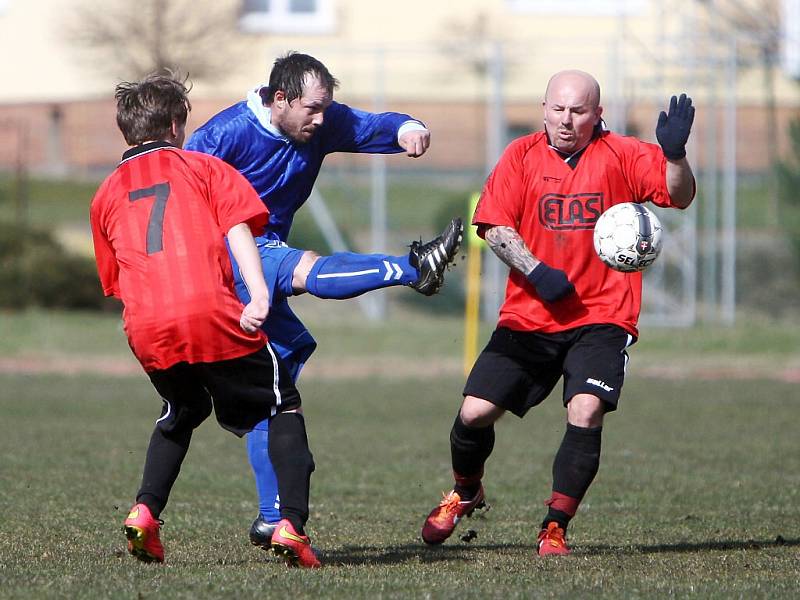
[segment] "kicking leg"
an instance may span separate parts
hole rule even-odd
[[[302,282],[303,273],[298,273],[298,288],[306,290],[314,296],[329,299],[344,299],[351,298],[376,289],[399,285],[410,285],[418,279],[417,269],[411,266],[408,256],[393,256],[382,254],[359,254],[347,252],[343,252],[323,257],[316,257]],[[305,265],[306,261],[301,261],[298,266],[301,270]]]
[[[372,290],[399,285],[408,285],[427,296],[437,292],[443,283],[445,269],[457,253],[463,234],[463,226],[460,219],[454,219],[440,236],[425,244],[413,242],[408,256],[394,256],[383,254],[360,254],[344,252],[322,257],[307,251],[294,269],[293,286],[296,294],[306,291],[320,298],[337,299],[351,298]]]

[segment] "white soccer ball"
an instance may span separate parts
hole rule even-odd
[[[629,202],[615,205],[602,213],[595,226],[593,238],[595,251],[601,260],[612,269],[623,272],[634,272],[643,270],[653,263],[660,253],[662,244],[662,226],[655,214],[643,205]]]

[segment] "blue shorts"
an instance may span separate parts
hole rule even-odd
[[[270,296],[270,311],[262,328],[267,335],[272,346],[281,358],[295,382],[304,364],[316,348],[316,342],[300,320],[289,307],[287,298],[293,295],[292,285],[293,273],[302,256],[305,251],[289,247],[283,242],[268,235],[255,238]],[[233,269],[235,286],[238,297],[246,305],[250,300],[250,296],[233,255],[229,253]]]

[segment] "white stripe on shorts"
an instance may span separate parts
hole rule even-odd
[[[157,419],[156,423],[158,423],[168,418],[170,415],[172,411],[171,404],[166,399],[162,398],[162,400],[167,406],[167,410],[163,416],[158,419]]]
[[[282,399],[280,389],[280,381],[278,361],[270,344],[267,343],[266,347],[271,357],[273,365],[273,391],[275,398],[275,405],[271,409],[270,417],[277,414],[277,407],[281,405]]]
[[[627,375],[627,367],[629,359],[629,356],[626,351],[627,348],[630,347],[633,342],[633,336],[628,332],[625,345],[621,352],[623,353],[624,357],[623,371],[623,375]]]

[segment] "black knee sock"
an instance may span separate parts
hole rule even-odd
[[[315,468],[312,455],[309,449],[303,416],[298,413],[280,413],[270,419],[269,432],[269,456],[276,474],[280,499],[280,510],[281,518],[288,519],[299,534],[304,534],[304,527],[309,515],[309,499],[310,477]]]
[[[185,457],[189,447],[192,435],[192,430],[164,434],[159,427],[155,427],[148,447],[141,486],[137,494],[137,503],[143,503],[149,508],[154,518],[158,518],[167,503],[170,492],[179,473],[182,462]]]
[[[601,445],[602,427],[588,428],[578,427],[568,423],[564,437],[555,458],[553,465],[553,493],[548,503],[549,509],[543,523],[544,528],[549,521],[557,521],[565,530],[570,519],[575,515],[579,504],[593,480],[599,468]]]
[[[480,487],[484,464],[493,450],[495,436],[493,424],[487,427],[475,429],[467,427],[463,422],[459,413],[454,422],[450,435],[452,464],[456,483],[454,489],[464,500],[473,497]]]

